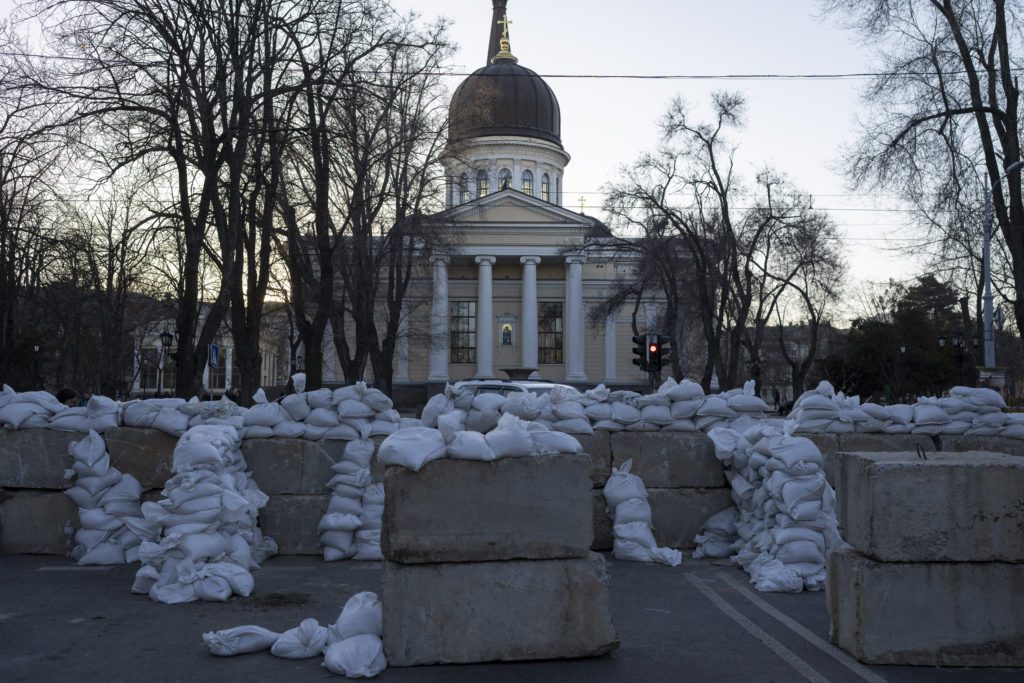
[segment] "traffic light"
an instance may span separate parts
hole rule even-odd
[[[638,357],[633,359],[632,363],[637,366],[643,371],[648,371],[648,361],[649,361],[647,340],[648,342],[648,335],[637,335],[632,337],[634,343],[634,347],[632,353]]]
[[[671,338],[664,335],[650,335],[655,339],[648,345],[651,352],[651,370],[656,372],[670,363],[671,353]]]

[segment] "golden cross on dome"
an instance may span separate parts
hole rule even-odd
[[[503,17],[503,19],[495,23],[503,25],[503,38],[508,39],[508,25],[514,22],[507,19],[507,12]]]
[[[508,30],[508,25],[512,23],[507,17],[507,12],[502,19],[495,23],[503,26],[503,33],[499,42],[500,50],[491,60],[492,63],[500,59],[505,59],[517,62],[517,58],[510,52],[510,44]]]

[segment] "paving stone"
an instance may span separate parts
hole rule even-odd
[[[1024,594],[1024,566],[1017,564],[996,562],[974,563],[879,563],[848,547],[830,552],[827,559],[826,597],[831,624],[830,632],[833,641],[862,662],[874,664],[930,666],[972,666],[1015,667],[1024,666],[1024,611],[1019,598]]]
[[[271,495],[268,503],[259,513],[259,524],[262,532],[274,538],[278,545],[280,555],[317,555],[322,552],[317,531],[318,525],[329,504],[330,495]]]
[[[0,430],[0,487],[15,488],[61,490],[69,488],[72,484],[64,478],[64,471],[71,467],[72,461],[68,448],[71,443],[82,439],[86,435],[75,432],[65,432],[46,429],[27,429],[23,430]]]
[[[612,466],[618,467],[631,458],[633,462],[631,472],[641,477],[646,486],[657,488],[706,488],[725,487],[724,467],[716,457],[713,444],[707,436],[701,433],[669,432],[634,432],[620,431],[611,434]]]
[[[732,506],[731,489],[721,488],[682,488],[676,489],[648,488],[648,500],[651,506],[655,537],[660,547],[685,548],[695,548],[694,537],[698,534],[705,521],[714,514]]]
[[[591,469],[591,477],[594,488],[603,488],[611,472],[611,443],[610,432],[606,430],[597,430],[591,435],[581,434],[573,435],[581,443],[584,452],[590,455],[592,460]]]
[[[162,489],[172,474],[173,450],[179,438],[156,429],[124,427],[107,429],[103,435],[112,465],[123,473],[131,474],[138,480],[144,489]]]
[[[517,559],[548,559],[586,556],[593,540],[593,528],[589,458],[581,453],[521,458],[505,458],[490,462],[444,459],[431,462],[417,473],[402,467],[388,467],[385,476],[385,505],[381,549],[386,559],[408,563],[439,562],[476,562]]]
[[[382,593],[385,653],[389,666],[399,667],[432,664],[553,659],[602,656],[619,646],[608,609],[608,589],[604,558],[594,553],[579,559],[405,565],[392,562],[385,563]]]
[[[895,453],[839,453],[837,480],[838,516],[844,539],[858,550],[878,560],[911,562],[956,561],[972,562],[991,561],[1024,562],[1024,459],[1003,454],[979,452],[950,453],[938,451],[921,460],[916,452]]]
[[[984,451],[1002,453],[1017,456],[1024,456],[1024,439],[995,436],[963,435],[941,435],[937,437],[941,450],[958,452],[967,451]]]
[[[79,527],[77,506],[63,493],[54,491],[0,490],[0,554],[46,554],[61,555],[65,553],[66,538],[64,532],[65,522],[70,521],[75,530]]]

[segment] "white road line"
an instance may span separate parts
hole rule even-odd
[[[829,683],[829,679],[818,672],[810,665],[730,605],[712,588],[692,573],[686,573],[686,578],[724,613],[796,670],[806,679],[815,683]]]
[[[55,572],[84,572],[88,571],[97,572],[104,572],[109,571],[114,567],[108,566],[44,566],[37,569],[38,572],[50,571]]]
[[[798,622],[775,608],[730,576],[723,573],[720,577],[738,592],[763,611],[779,621],[818,649],[831,657],[861,678],[872,683],[887,683],[885,678],[872,671],[838,648],[820,638]]]

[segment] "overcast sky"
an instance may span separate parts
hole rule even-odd
[[[562,144],[573,157],[565,173],[565,207],[579,210],[579,196],[584,196],[588,213],[600,215],[601,187],[616,176],[617,170],[657,143],[656,123],[673,96],[680,94],[700,113],[706,113],[710,92],[722,89],[741,91],[748,100],[747,125],[736,134],[738,171],[748,181],[766,163],[786,173],[797,187],[816,196],[817,207],[828,209],[842,229],[851,262],[851,282],[915,276],[917,263],[891,251],[896,239],[909,237],[904,218],[893,196],[855,194],[836,172],[842,147],[853,140],[864,79],[820,80],[601,80],[548,77],[562,108]],[[511,47],[521,64],[543,75],[683,75],[860,73],[871,70],[874,55],[834,20],[820,18],[818,0],[753,1],[635,0],[626,3],[603,0],[509,0]],[[485,64],[491,9],[490,0],[394,0],[397,7],[416,10],[426,17],[446,16],[454,22],[450,33],[460,46],[454,62],[457,72],[473,71]],[[452,78],[452,89],[462,79]]]

